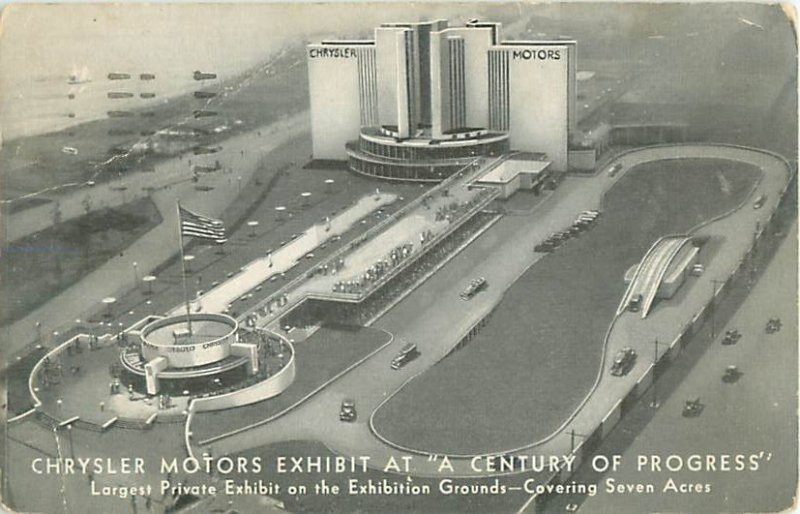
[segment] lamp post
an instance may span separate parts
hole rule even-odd
[[[575,446],[575,439],[576,437],[580,437],[585,440],[589,437],[585,435],[577,433],[573,428],[569,433],[570,435],[570,453],[574,452]]]
[[[649,404],[651,408],[656,409],[660,406],[657,395],[657,384],[656,369],[658,362],[659,357],[658,350],[658,339],[654,340],[655,350],[653,364],[653,385],[652,383],[653,393],[652,398],[650,404]]]
[[[149,295],[153,295],[153,283],[156,279],[156,277],[152,275],[147,275],[142,278],[142,281],[146,283],[147,285],[147,289],[146,293]]]
[[[70,424],[66,426],[67,429],[69,445],[70,453],[71,458],[74,460],[75,456],[74,452],[72,424]]]
[[[139,279],[138,264],[139,263],[135,261],[132,263],[134,275],[134,287],[138,287]]]
[[[250,228],[250,232],[249,236],[252,238],[256,236],[256,230],[259,224],[260,223],[256,220],[252,220],[247,222],[247,226]]]
[[[722,280],[712,279],[712,293],[710,305],[711,307],[711,337],[712,339],[716,337],[716,319],[715,321],[716,306],[717,284],[723,282]]]

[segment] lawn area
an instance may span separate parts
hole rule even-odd
[[[655,239],[667,234],[683,232],[742,203],[759,174],[752,166],[725,161],[685,159],[646,164],[630,170],[604,197],[604,213],[594,229],[569,242],[531,267],[508,291],[487,324],[469,344],[442,361],[409,384],[375,413],[375,426],[381,434],[398,444],[439,453],[467,454],[502,451],[533,443],[552,433],[586,396],[596,377],[605,333],[625,288],[623,276],[627,268],[638,262]]]
[[[296,355],[296,379],[286,391],[274,398],[246,406],[214,412],[199,413],[193,419],[192,429],[195,435],[195,440],[200,441],[270,417],[292,406],[324,383],[343,371],[357,361],[388,342],[391,336],[386,332],[372,328],[338,325],[328,325],[321,328],[306,340],[295,345]]]
[[[118,208],[101,210],[58,224],[5,246],[0,267],[3,277],[0,293],[4,301],[0,303],[0,326],[15,321],[67,288],[129,246],[141,236],[159,224],[162,219],[154,203],[147,197]]]

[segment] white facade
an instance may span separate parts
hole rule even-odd
[[[535,152],[544,152],[552,163],[552,170],[565,172],[568,168],[570,126],[574,121],[574,96],[569,93],[575,89],[569,85],[576,69],[569,56],[574,55],[574,42],[515,42],[501,45],[490,50],[490,128],[509,131],[512,149]]]
[[[362,127],[384,127],[401,139],[411,138],[448,139],[452,133],[473,129],[484,129],[509,133],[512,149],[546,154],[553,170],[562,171],[569,169],[570,134],[576,127],[576,43],[572,41],[500,41],[500,24],[471,22],[465,27],[448,28],[444,19],[430,22],[384,24],[375,29],[375,41],[351,42],[329,42],[308,46],[308,54],[312,120],[313,154],[315,159],[346,159],[345,143],[357,140]]]
[[[307,49],[312,133],[312,152],[315,159],[341,160],[346,158],[345,145],[348,141],[357,139],[362,122],[362,112],[369,111],[369,102],[364,106],[362,96],[368,96],[373,92],[375,81],[371,77],[365,78],[363,70],[359,70],[359,55],[375,52],[371,45],[342,43],[322,43],[309,45]],[[364,56],[361,61],[369,62],[369,56]],[[371,82],[373,87],[367,87],[367,81]]]

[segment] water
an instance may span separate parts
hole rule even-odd
[[[365,37],[376,24],[386,21],[448,17],[454,22],[462,22],[467,16],[457,4],[420,8],[397,5],[371,5],[358,8],[326,5],[134,5],[71,5],[8,6],[3,11],[5,32],[0,50],[0,116],[2,120],[2,138],[6,140],[58,130],[87,121],[107,117],[107,111],[159,106],[173,97],[200,89],[215,91],[225,81],[266,60],[286,44],[332,37]],[[192,77],[195,70],[217,74],[217,80],[197,81]],[[107,95],[111,91],[135,93],[133,98],[111,99]],[[128,80],[108,80],[108,73],[126,73],[132,77]],[[155,74],[155,79],[147,81],[139,78],[142,73]],[[68,84],[71,75],[76,75],[80,84]],[[141,98],[140,93],[156,93],[154,98]]]

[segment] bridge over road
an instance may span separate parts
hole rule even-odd
[[[627,309],[632,299],[638,297],[642,300],[641,311],[641,317],[645,318],[649,312],[655,300],[669,268],[686,245],[690,243],[691,238],[684,235],[662,237],[653,244],[639,264],[617,310],[617,316]]]

